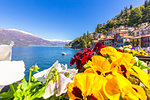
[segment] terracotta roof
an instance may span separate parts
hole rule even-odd
[[[121,33],[123,32],[119,33],[121,37],[122,36],[129,36],[125,33]]]

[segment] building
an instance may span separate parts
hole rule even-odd
[[[95,38],[96,39],[100,39],[101,38],[101,34],[103,33],[95,33],[94,39]]]
[[[92,33],[88,33],[89,37],[93,39],[94,38],[94,34]]]
[[[150,25],[149,25],[145,28],[146,29],[141,31],[142,33],[142,35],[150,34]]]
[[[139,28],[140,31],[142,31],[146,29],[146,27],[150,24],[147,22],[144,23],[143,22]]]
[[[115,29],[115,33],[124,33],[128,34],[128,28],[124,26],[121,25],[121,26]]]
[[[125,43],[124,39],[124,36],[129,36],[125,33],[117,33],[119,34],[115,34],[114,37],[114,47],[117,47],[115,48],[122,46],[126,45],[125,44],[124,41]]]
[[[109,30],[108,29],[107,35],[116,34],[116,30],[113,28]]]
[[[141,37],[142,44],[140,45],[143,47],[150,47],[150,34],[147,34]]]
[[[141,36],[137,36],[130,39],[130,41],[131,45],[135,47],[139,46],[143,46],[141,44]]]
[[[95,46],[99,41],[100,40],[92,40],[92,42],[90,48],[94,48]]]
[[[126,45],[132,45],[132,39],[135,37],[131,36],[123,36],[123,44]]]
[[[104,45],[109,46],[114,46],[114,38],[106,38],[104,41]]]
[[[135,29],[135,30],[129,33],[128,35],[131,36],[140,36],[142,33],[139,29]]]

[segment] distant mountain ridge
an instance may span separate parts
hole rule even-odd
[[[11,41],[13,41],[15,45],[13,46],[63,46],[63,42],[61,45],[54,41],[49,41],[41,38],[30,33],[25,32],[20,30],[14,29],[0,29],[0,44],[10,44]]]

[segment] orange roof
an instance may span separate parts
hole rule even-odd
[[[119,33],[121,37],[122,36],[129,36],[125,33]]]

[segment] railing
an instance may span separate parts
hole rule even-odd
[[[147,63],[148,62],[150,62],[150,56],[136,56],[140,59],[138,60],[141,60]]]

